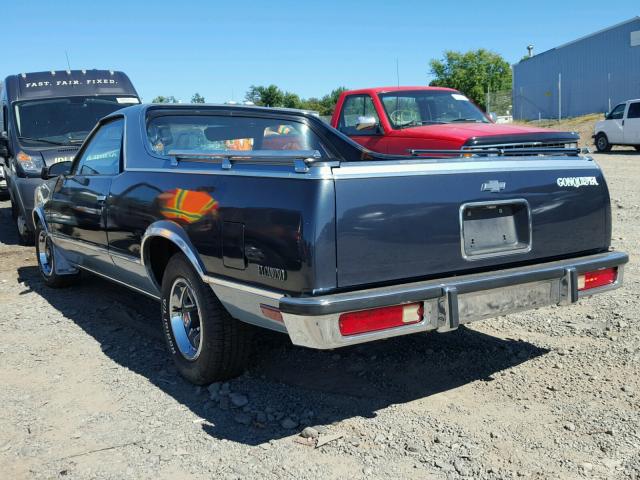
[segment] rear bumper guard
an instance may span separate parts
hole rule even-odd
[[[523,267],[371,289],[313,297],[281,297],[278,303],[287,331],[294,344],[321,349],[334,348],[403,335],[433,330],[444,332],[457,329],[459,325],[507,314],[552,305],[568,305],[583,297],[615,289],[621,285],[623,280],[623,265],[628,262],[628,256],[620,252],[609,252],[599,254]],[[383,330],[347,336],[341,336],[338,319],[341,313],[415,302],[423,302],[424,316],[422,322]],[[611,267],[618,267],[618,275],[614,283],[587,291],[578,291],[578,276],[583,273]]]

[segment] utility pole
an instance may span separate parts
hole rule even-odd
[[[559,73],[558,76],[558,120],[560,121],[562,117],[562,88],[561,73]]]

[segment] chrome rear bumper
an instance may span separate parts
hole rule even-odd
[[[623,280],[623,265],[627,263],[628,255],[618,252],[608,252],[594,255],[516,268],[378,288],[329,295],[309,297],[282,297],[279,301],[279,309],[282,313],[287,332],[294,344],[320,349],[328,349],[414,333],[435,330],[442,332],[456,329],[460,324],[554,304],[567,305],[575,302],[582,297],[614,289],[620,286]],[[340,334],[338,321],[340,313],[414,302],[424,302],[424,320],[419,323],[356,335],[344,336]],[[583,292],[578,292],[577,279],[581,273],[618,266],[618,276],[613,284]]]

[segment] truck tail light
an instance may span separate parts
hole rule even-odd
[[[578,276],[578,290],[583,291],[587,290],[612,284],[617,280],[617,268],[614,267],[585,273]]]
[[[412,304],[392,306],[352,312],[342,314],[339,318],[339,323],[340,333],[344,336],[354,335],[369,332],[387,329],[421,322],[424,314],[422,303],[412,303]]]

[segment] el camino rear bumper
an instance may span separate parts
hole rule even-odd
[[[320,349],[328,349],[430,330],[447,331],[455,329],[461,324],[549,305],[567,305],[575,302],[582,297],[614,289],[620,286],[623,280],[623,265],[628,262],[628,255],[618,252],[608,252],[599,254],[503,270],[335,294],[310,297],[280,297],[278,306],[288,333],[293,344]],[[381,330],[345,336],[340,333],[339,318],[342,313],[416,302],[423,304],[424,317],[420,322]],[[584,273],[617,266],[617,277],[613,283],[601,287],[583,291],[578,291],[578,277]]]

